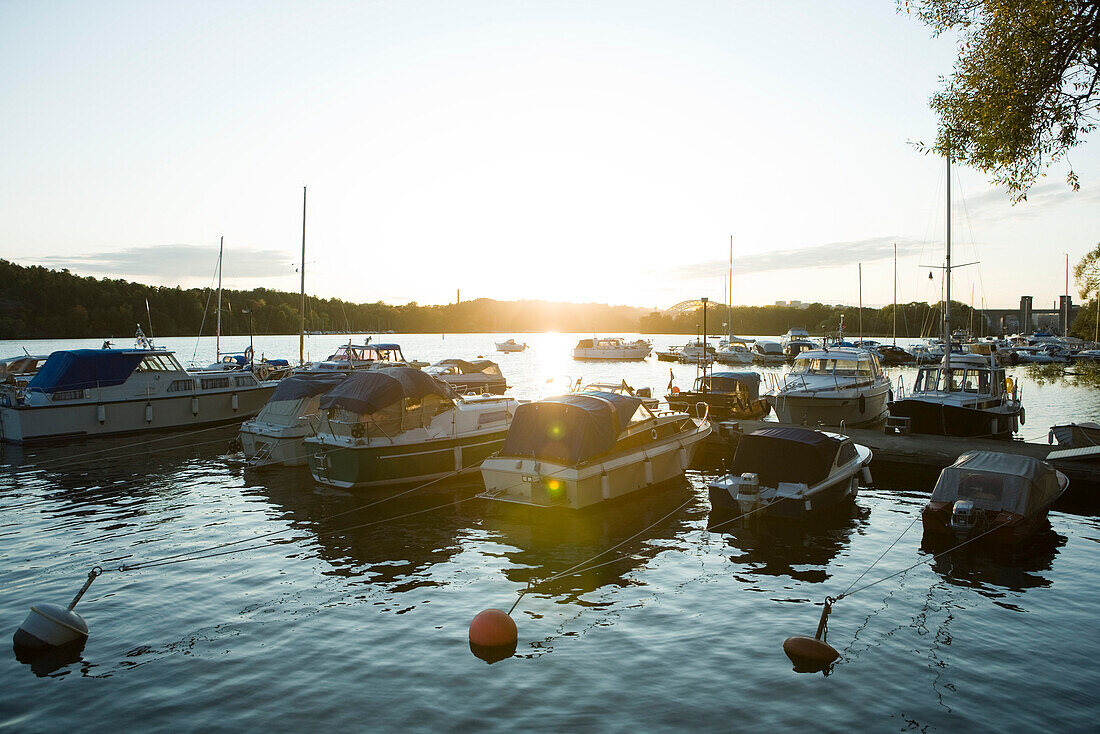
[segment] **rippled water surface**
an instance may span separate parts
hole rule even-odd
[[[689,472],[688,481],[583,514],[551,515],[477,499],[475,485],[435,486],[397,498],[385,490],[341,491],[315,486],[305,470],[246,471],[226,450],[233,427],[198,432],[84,441],[64,446],[0,447],[0,632],[8,641],[34,602],[68,603],[94,564],[111,568],[245,540],[222,556],[134,571],[109,571],[96,581],[78,607],[92,628],[88,644],[66,658],[19,662],[10,648],[0,659],[0,727],[14,731],[125,728],[188,730],[269,729],[592,730],[731,729],[832,731],[856,725],[871,730],[1095,730],[1097,689],[1098,521],[1092,516],[1054,512],[1042,537],[1014,558],[959,552],[919,566],[839,601],[829,621],[829,640],[843,655],[831,674],[796,674],[779,646],[787,635],[814,633],[824,596],[840,594],[908,528],[896,545],[859,583],[875,581],[924,559],[917,516],[927,494],[864,489],[851,510],[805,530],[726,524],[710,510],[704,485],[711,472]],[[667,363],[579,364],[568,355],[578,335],[515,335],[533,346],[523,354],[495,355],[518,398],[560,393],[566,381],[622,379],[662,394],[670,376]],[[468,623],[482,608],[509,608],[531,580],[548,577],[597,556],[584,571],[534,588],[515,608],[520,637],[516,655],[490,666],[470,653]],[[1033,384],[1018,367],[1028,414],[1023,436],[1042,441],[1053,422],[1100,419],[1100,396],[1090,389]],[[427,360],[493,354],[494,335],[394,336],[408,356]],[[297,356],[297,337],[261,338],[256,348],[270,356]],[[325,355],[347,337],[311,337],[312,356]],[[195,340],[165,339],[188,361]],[[675,364],[676,382],[687,388],[695,369]],[[195,360],[212,361],[213,340],[202,340]],[[75,343],[25,343],[33,354]],[[0,355],[16,354],[24,344],[5,342]],[[684,337],[655,337],[657,346],[684,342]]]

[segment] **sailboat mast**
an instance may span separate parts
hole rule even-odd
[[[730,241],[729,276],[728,288],[727,311],[727,318],[728,332],[727,336],[728,342],[732,343],[732,287],[733,265],[733,236],[731,233]]]
[[[216,361],[220,362],[221,358],[220,349],[221,321],[222,309],[222,263],[224,244],[224,235],[220,239],[218,265],[218,286],[216,340]]]
[[[858,263],[859,302],[859,327],[861,347],[864,339],[863,332],[862,309],[863,309],[862,300],[862,263]]]
[[[303,205],[302,228],[302,249],[300,271],[300,351],[299,359],[300,364],[304,364],[304,344],[305,322],[305,257],[306,235],[306,206],[307,188],[303,185]]]
[[[894,252],[894,271],[893,294],[893,305],[894,305],[892,313],[893,317],[893,346],[896,347],[896,321],[897,299],[897,247],[895,242],[893,246]]]
[[[951,282],[951,182],[950,149],[946,156],[947,181],[946,188],[946,246],[945,279],[945,297],[943,327],[943,338],[945,347],[944,366],[945,370],[950,370],[950,357],[951,353],[950,332]]]

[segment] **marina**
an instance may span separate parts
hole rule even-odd
[[[759,698],[745,716],[761,728],[809,725],[842,726],[850,713],[833,703],[833,689],[874,685],[888,694],[867,703],[873,714],[943,729],[975,723],[972,692],[985,689],[988,672],[1031,678],[1065,665],[1079,666],[1087,683],[1093,675],[1072,628],[1089,623],[1097,509],[1076,502],[1074,476],[1038,539],[1014,556],[954,552],[834,605],[828,639],[842,654],[823,687],[793,672],[778,643],[792,633],[812,634],[824,595],[840,593],[897,540],[866,578],[880,579],[930,557],[921,547],[920,515],[939,470],[954,460],[947,438],[844,429],[844,434],[872,449],[872,485],[807,528],[738,521],[712,511],[708,487],[722,469],[689,469],[684,478],[575,515],[483,499],[480,482],[443,483],[398,496],[386,489],[345,490],[313,484],[305,467],[251,470],[227,448],[236,431],[227,426],[140,440],[127,437],[82,440],[70,447],[2,445],[5,475],[0,532],[0,604],[12,629],[34,600],[66,601],[92,565],[137,566],[128,572],[107,571],[79,604],[92,632],[76,659],[8,665],[2,678],[13,695],[31,695],[40,674],[64,686],[68,703],[46,702],[33,717],[58,725],[112,721],[128,695],[156,696],[186,678],[187,705],[160,704],[148,722],[208,724],[201,707],[304,666],[326,685],[267,684],[259,700],[292,727],[308,725],[303,710],[321,705],[328,725],[358,720],[337,704],[366,673],[377,727],[408,726],[407,691],[428,685],[434,702],[417,699],[417,725],[452,728],[457,708],[473,721],[538,693],[539,702],[509,719],[512,725],[576,722],[573,711],[619,699],[612,672],[623,653],[654,659],[648,676],[634,680],[624,723],[651,727],[687,705],[701,712],[701,725],[723,726],[729,709],[710,705],[713,670],[735,670],[750,689],[788,687],[815,705],[793,710],[770,697]],[[568,354],[578,334],[528,334],[529,349],[508,359],[509,394],[526,401],[561,393],[577,381],[659,388],[668,380],[668,362],[575,362]],[[1100,417],[1100,399],[1085,388],[1032,382],[1023,366],[1008,369],[1028,392],[1027,442],[984,440],[998,449],[1040,453],[1067,400],[1079,407],[1078,422]],[[488,666],[467,650],[467,625],[478,610],[514,604],[520,639],[513,657]],[[407,355],[428,362],[492,353],[493,335],[393,335]],[[1039,711],[1008,704],[1020,721],[1072,729],[1086,725],[1082,711],[1059,704],[1066,695],[1055,683],[1037,684],[1053,703]],[[244,541],[241,551],[187,563],[142,567],[140,563]],[[312,336],[307,351],[332,354],[342,337]],[[263,346],[272,355],[294,348],[297,337],[268,337]],[[989,635],[997,635],[1022,663],[1004,670],[1004,650],[988,646]],[[757,619],[757,629],[730,637],[730,618]],[[677,381],[691,383],[697,368],[674,364]],[[51,352],[56,343],[28,344],[35,353]],[[644,335],[656,344],[676,343],[674,337]],[[742,431],[777,423],[741,421]],[[910,380],[915,368],[889,370]],[[276,532],[272,543],[246,541]]]

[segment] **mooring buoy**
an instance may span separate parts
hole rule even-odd
[[[469,639],[472,644],[484,647],[502,647],[516,644],[518,637],[518,629],[513,619],[505,612],[499,609],[491,608],[478,613],[472,621],[469,628]]]
[[[793,664],[796,672],[816,672],[824,669],[840,657],[839,653],[822,639],[827,629],[827,618],[831,610],[831,605],[834,599],[827,597],[824,606],[815,637],[796,636],[788,637],[783,644],[783,650]]]
[[[73,610],[75,606],[97,576],[103,572],[98,565],[89,572],[87,580],[67,608],[57,604],[43,603],[31,606],[31,612],[13,636],[13,645],[27,651],[42,651],[86,640],[89,634],[89,628],[85,620]]]

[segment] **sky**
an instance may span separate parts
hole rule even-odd
[[[913,142],[933,140],[937,123],[927,104],[956,59],[956,38],[938,37],[888,0],[844,2],[588,1],[200,2],[0,2],[0,258],[159,285],[202,287],[212,284],[220,236],[225,238],[225,287],[298,290],[303,187],[308,187],[306,280],[309,293],[359,302],[444,303],[481,297],[612,303],[659,309],[702,296],[723,301],[733,237],[733,303],[746,306],[788,301],[883,305],[893,301],[895,244],[899,301],[937,301],[944,244],[944,161],[918,152]],[[956,166],[953,177],[954,262],[980,262],[955,272],[953,298],[992,308],[1014,308],[1025,293],[1045,308],[1065,291],[1065,270],[1100,241],[1100,143],[1095,136],[1068,156],[1082,186],[1076,193],[1065,184],[1066,164],[1056,165],[1017,206],[982,173]]]

